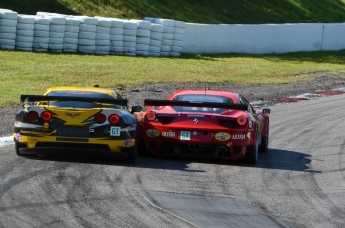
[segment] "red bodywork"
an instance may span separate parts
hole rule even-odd
[[[174,93],[166,100],[145,100],[145,106],[149,106],[145,112],[137,116],[139,124],[139,140],[146,151],[152,154],[173,154],[180,155],[185,154],[190,155],[220,157],[228,158],[234,160],[245,158],[248,146],[256,147],[256,154],[259,149],[265,150],[265,148],[260,147],[262,140],[267,139],[266,148],[268,143],[268,126],[269,122],[268,111],[257,108],[254,109],[245,98],[236,93],[226,91],[210,90],[181,90]],[[219,104],[218,100],[222,100]],[[255,160],[257,160],[257,154]]]

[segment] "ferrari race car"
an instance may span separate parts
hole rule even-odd
[[[270,109],[253,108],[247,100],[242,96],[234,92],[211,90],[182,90],[174,92],[167,100],[158,100],[146,99],[143,104],[148,108],[142,115],[138,117],[140,149],[152,154],[161,155],[167,154],[174,155],[184,155],[204,157],[219,157],[231,160],[245,159],[247,162],[256,163],[259,151],[266,152],[268,148],[269,132],[269,117]]]
[[[54,149],[66,148],[103,151],[120,152],[127,153],[129,162],[135,162],[137,155],[136,145],[137,131],[137,125],[136,118],[127,110],[127,100],[123,98],[112,90],[96,87],[54,87],[48,89],[44,95],[21,95],[21,102],[24,108],[15,116],[14,132],[15,152],[20,156],[43,149]]]

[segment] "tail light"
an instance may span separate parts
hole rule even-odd
[[[105,122],[106,120],[106,116],[104,114],[100,113],[99,113],[95,115],[94,120],[96,123],[101,124]]]
[[[241,116],[237,118],[237,122],[240,126],[244,126],[247,122],[247,118],[245,116]]]
[[[47,122],[51,120],[52,118],[52,113],[48,111],[45,111],[41,113],[41,116],[42,120]]]
[[[27,116],[30,121],[36,121],[39,117],[38,113],[35,111],[31,111],[27,113]]]
[[[109,123],[112,124],[117,124],[119,122],[120,118],[117,114],[113,114],[109,116],[108,119]]]
[[[147,120],[151,122],[155,120],[157,117],[156,113],[154,111],[150,111],[145,115],[147,116],[145,116]]]

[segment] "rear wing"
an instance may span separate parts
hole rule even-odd
[[[248,110],[248,105],[244,104],[226,104],[222,103],[206,102],[200,102],[184,101],[164,100],[145,99],[144,101],[144,105],[147,106],[175,106],[194,107],[199,107],[216,108],[220,108],[237,110],[241,110],[245,111]]]
[[[54,96],[34,95],[21,95],[20,101],[25,104],[38,102],[42,102],[47,101],[45,102],[56,101],[79,101],[97,103],[104,103],[118,105],[123,106],[127,106],[128,101],[127,99],[97,98],[83,97],[63,96]]]

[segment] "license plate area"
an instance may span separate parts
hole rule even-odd
[[[60,136],[77,137],[89,137],[89,127],[81,127],[61,126],[57,128],[57,131],[56,136]]]

